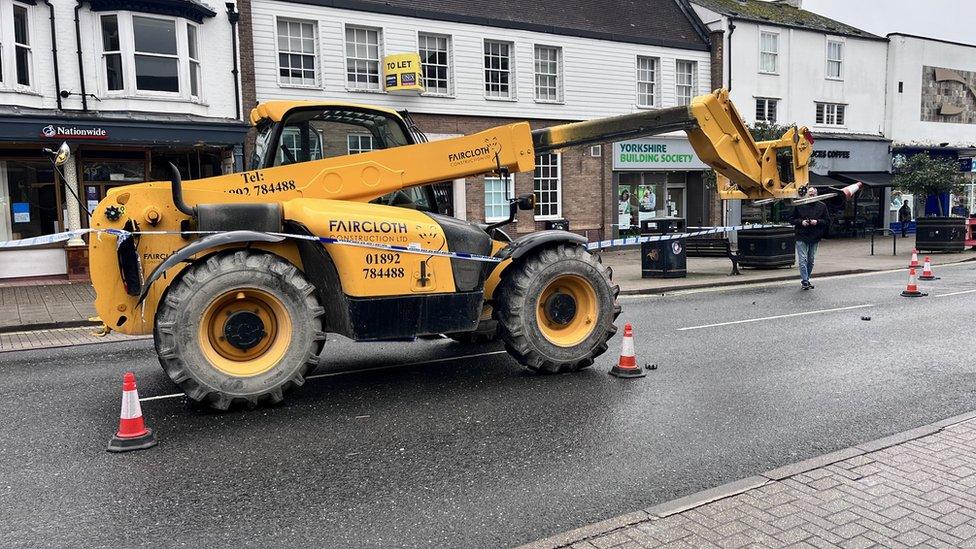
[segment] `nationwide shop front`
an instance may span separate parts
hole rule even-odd
[[[242,168],[241,155],[246,128],[242,122],[175,115],[141,115],[137,118],[105,115],[70,116],[65,113],[44,113],[0,114],[0,241],[28,238],[88,227],[89,213],[112,187],[151,180],[168,180],[168,163],[176,164],[186,179],[229,173]],[[0,279],[51,277],[86,278],[88,273],[86,247],[82,239],[38,248],[0,251]],[[55,170],[45,148],[55,149],[65,141],[72,149],[72,157],[63,168],[63,175]]]
[[[653,137],[613,143],[613,184],[614,194],[613,235],[630,234],[639,231],[642,222],[660,218],[684,218],[688,226],[706,226],[719,223],[718,202],[713,184],[707,184],[710,168],[699,159],[686,137]]]

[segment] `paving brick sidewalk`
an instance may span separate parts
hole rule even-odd
[[[84,323],[96,314],[93,305],[95,294],[90,284],[50,283],[23,285],[0,285],[0,332],[15,331],[26,327],[47,328],[58,326],[70,326]]]
[[[576,549],[636,549],[656,547],[846,547],[976,547],[976,419],[973,413],[772,471],[671,502],[524,546],[533,549],[568,547]]]
[[[4,333],[0,333],[0,355],[5,352],[75,346],[120,341],[129,341],[137,339],[151,339],[151,336],[129,336],[115,332],[111,332],[104,336],[94,336],[95,327],[87,326],[68,328],[34,330]]]

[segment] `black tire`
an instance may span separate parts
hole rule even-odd
[[[504,274],[496,296],[495,316],[499,323],[499,334],[504,341],[508,352],[522,364],[531,370],[542,373],[555,373],[575,371],[591,366],[595,358],[608,350],[607,342],[617,330],[614,322],[621,310],[617,300],[620,288],[612,282],[609,270],[583,247],[571,244],[559,244],[542,249],[510,266]],[[592,330],[580,341],[571,345],[557,345],[545,335],[539,325],[537,310],[545,292],[557,279],[564,280],[568,277],[580,279],[591,287],[595,298],[595,307]]]
[[[324,311],[317,299],[315,289],[294,266],[280,257],[267,253],[241,250],[214,255],[185,269],[167,290],[157,310],[154,331],[155,344],[161,365],[172,380],[194,401],[222,410],[238,404],[254,407],[264,402],[277,403],[283,400],[285,392],[304,383],[305,377],[316,365],[324,340],[321,318]],[[205,353],[215,353],[212,342],[203,340],[202,331],[206,315],[212,318],[226,318],[211,312],[225,298],[232,308],[235,302],[226,296],[236,291],[272,297],[280,306],[282,328],[267,336],[270,352],[262,358],[268,369],[249,375],[233,375],[219,368]],[[258,364],[244,361],[240,364]]]

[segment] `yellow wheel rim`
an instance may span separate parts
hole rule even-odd
[[[281,301],[268,293],[257,289],[244,288],[230,291],[219,296],[210,304],[204,313],[199,330],[199,343],[205,358],[217,369],[224,373],[239,377],[249,377],[261,374],[273,368],[287,352],[292,336],[292,325],[290,317]]]
[[[592,285],[583,277],[575,275],[561,275],[550,282],[542,292],[536,306],[537,322],[541,332],[551,343],[563,347],[571,347],[585,340],[593,331],[596,326],[599,312],[596,292]]]

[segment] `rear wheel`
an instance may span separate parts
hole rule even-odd
[[[611,282],[609,270],[581,246],[560,244],[542,250],[510,266],[503,278],[496,305],[496,316],[499,322],[499,332],[510,354],[531,370],[548,373],[574,371],[590,366],[595,358],[607,350],[607,341],[616,331],[614,321],[621,311],[616,299],[620,289]]]
[[[157,311],[154,333],[157,351],[163,368],[191,399],[224,410],[237,403],[255,406],[263,401],[280,402],[287,390],[304,383],[305,376],[316,364],[324,337],[321,328],[322,309],[315,296],[315,289],[294,266],[273,254],[237,251],[213,256],[186,269],[167,291]]]

